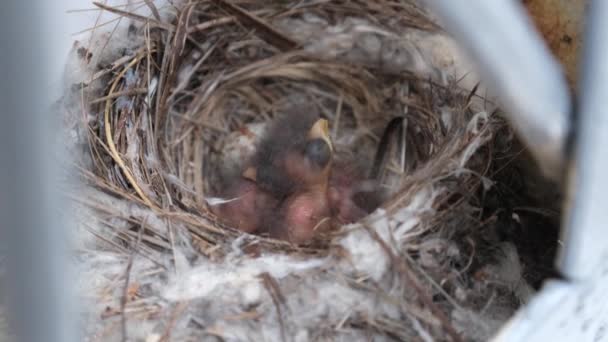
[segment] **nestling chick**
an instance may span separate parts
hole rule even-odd
[[[329,228],[331,212],[328,200],[328,186],[333,152],[333,148],[329,136],[327,119],[318,119],[307,133],[307,139],[303,145],[295,145],[284,155],[284,172],[294,184],[293,192],[286,197],[280,208],[277,222],[268,222],[270,235],[282,239],[295,243],[309,242],[318,230]]]
[[[258,209],[262,222],[258,232],[268,234],[272,237],[286,240],[295,243],[307,242],[313,236],[321,221],[329,221],[330,211],[327,198],[327,186],[331,169],[333,149],[328,132],[328,123],[311,112],[295,111],[275,121],[259,144],[250,166],[243,173],[243,177],[255,183],[259,187],[257,191],[269,194],[278,204],[271,210]]]
[[[308,242],[319,232],[341,224],[352,223],[362,218],[377,207],[380,203],[379,188],[375,181],[368,181],[353,167],[354,163],[346,160],[335,160],[335,150],[329,134],[328,121],[309,111],[305,111],[300,108],[276,120],[266,131],[265,135],[256,146],[256,151],[239,178],[226,190],[226,195],[236,200],[217,206],[214,211],[228,223],[245,232],[263,234],[267,234],[271,237],[285,240],[298,244]]]
[[[227,190],[225,195],[229,200],[212,208],[215,214],[222,218],[225,222],[238,229],[244,232],[251,233],[256,232],[262,223],[263,213],[268,211],[276,206],[278,201],[269,194],[258,187],[255,182],[244,178],[240,178],[233,183]]]
[[[319,148],[322,144],[308,145],[311,140],[318,139],[325,141],[332,151],[331,141],[327,133],[321,132],[324,124],[327,131],[327,121],[322,119],[312,111],[307,111],[303,108],[299,108],[275,120],[267,130],[265,136],[258,145],[250,167],[244,173],[245,177],[255,180],[259,187],[271,193],[278,198],[284,198],[291,194],[305,183],[316,182],[318,170],[304,167],[306,149]]]
[[[278,238],[298,243],[306,241],[312,236],[316,226],[321,219],[329,217],[330,212],[327,201],[327,185],[330,172],[333,146],[329,137],[327,121],[310,112],[295,111],[276,120],[267,130],[264,136],[257,145],[256,151],[239,178],[233,180],[220,195],[229,201],[215,206],[211,209],[227,223],[242,231],[250,233],[267,233],[272,237]]]
[[[332,210],[332,215],[339,224],[346,224],[353,223],[361,219],[378,206],[379,202],[375,196],[377,188],[375,182],[369,181],[365,181],[363,177],[352,165],[343,162],[341,163],[336,163],[333,167],[329,185],[328,194],[329,203]],[[356,201],[362,197],[363,201]]]

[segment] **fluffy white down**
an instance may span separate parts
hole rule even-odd
[[[393,253],[397,253],[410,232],[420,221],[421,215],[427,214],[432,210],[431,206],[435,197],[440,192],[424,189],[413,196],[410,204],[391,216],[381,209],[377,210],[362,223],[372,227],[380,239],[393,249]],[[359,224],[349,225],[350,232],[338,242],[349,253],[349,258],[342,262],[341,268],[355,274],[369,276],[375,281],[380,281],[389,269],[390,261],[386,252],[379,242],[372,237],[368,231]]]

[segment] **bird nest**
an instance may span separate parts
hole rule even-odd
[[[264,2],[201,1],[155,5],[148,1],[143,8],[96,5],[122,22],[107,33],[97,28],[88,42],[76,44],[65,74],[71,88],[64,100],[72,150],[83,184],[73,198],[79,220],[82,288],[87,301],[88,333],[102,340],[127,337],[150,340],[336,340],[371,337],[389,340],[484,340],[491,336],[529,296],[548,271],[525,266],[550,264],[553,257],[551,245],[541,253],[533,242],[521,245],[523,227],[531,223],[552,233],[555,223],[549,207],[540,207],[527,178],[536,171],[520,160],[522,149],[493,106],[458,76],[457,50],[424,9],[409,1],[286,1]],[[335,150],[362,168],[381,167],[381,181],[386,189],[383,203],[363,220],[343,226],[310,244],[298,245],[264,236],[242,233],[214,214],[212,207],[221,195],[221,184],[243,168],[243,163],[255,150],[259,136],[269,121],[303,104],[328,119]],[[375,155],[386,128],[396,117],[403,126],[383,147],[386,157],[380,165]]]

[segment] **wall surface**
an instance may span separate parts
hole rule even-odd
[[[553,53],[559,58],[563,65],[568,79],[573,85],[579,76],[577,70],[580,50],[582,46],[582,42],[583,20],[585,8],[589,0],[524,0],[524,4],[530,13],[536,25],[548,44]]]

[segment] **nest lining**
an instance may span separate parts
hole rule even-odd
[[[356,338],[369,335],[388,340],[453,339],[487,339],[532,292],[524,279],[517,249],[496,236],[503,219],[486,213],[485,195],[496,185],[495,170],[503,165],[499,160],[512,153],[513,136],[498,117],[478,106],[480,98],[450,76],[427,48],[447,39],[435,31],[437,27],[417,4],[396,2],[300,3],[287,1],[261,5],[240,4],[242,10],[264,19],[260,25],[226,3],[206,1],[169,6],[160,18],[146,24],[129,11],[120,10],[119,14],[134,21],[111,36],[128,36],[113,53],[99,49],[78,53],[79,65],[87,61],[95,80],[79,88],[77,99],[82,100],[91,116],[82,135],[86,139],[80,170],[86,184],[78,199],[86,229],[97,238],[86,242],[87,265],[103,271],[106,278],[126,279],[125,291],[111,290],[107,280],[87,285],[97,302],[90,314],[102,313],[102,321],[91,328],[93,333],[117,337],[127,329],[132,335],[195,339],[199,337],[244,340],[252,336],[309,340]],[[242,154],[228,155],[225,150],[248,128],[263,125],[294,102],[312,103],[332,124],[337,149],[368,166],[382,129],[392,117],[403,115],[407,118],[407,172],[397,170],[400,162],[391,161],[385,171],[386,180],[394,190],[381,208],[359,223],[345,227],[321,244],[304,247],[242,234],[225,225],[206,208],[223,175],[234,171]],[[131,276],[126,278],[121,267],[128,266]]]

